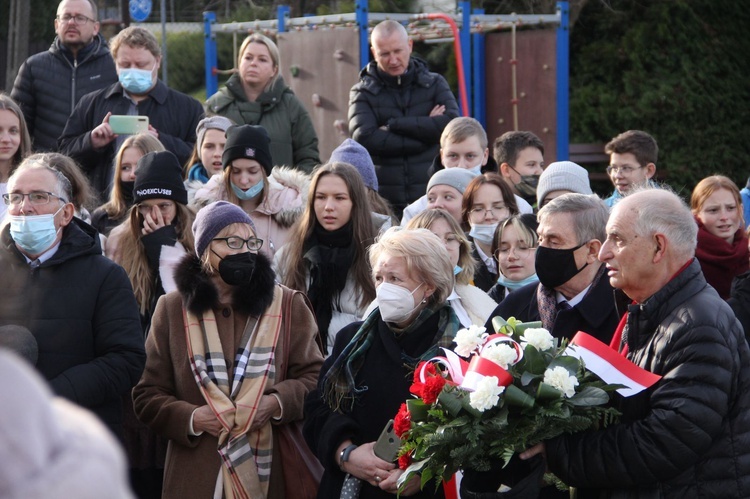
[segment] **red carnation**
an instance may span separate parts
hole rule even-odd
[[[415,371],[414,370],[413,382],[410,388],[410,393],[411,393],[423,399],[423,393],[425,385],[420,379],[420,374],[426,361],[421,361],[418,365]],[[438,375],[437,370],[434,364],[428,362],[427,365],[424,369],[426,378],[430,379],[429,378]]]
[[[394,431],[400,439],[405,433],[411,429],[411,416],[405,403],[402,403],[397,414],[394,419]]]
[[[399,456],[398,461],[398,465],[401,470],[406,470],[407,467],[411,465],[412,461],[412,452],[410,452]]]
[[[427,378],[422,392],[423,394],[422,398],[426,404],[431,405],[436,401],[443,388],[447,381],[440,375],[436,375]]]

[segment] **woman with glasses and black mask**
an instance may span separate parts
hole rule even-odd
[[[270,261],[260,250],[265,242],[258,238],[254,222],[240,207],[224,201],[217,201],[199,211],[193,225],[195,252],[185,256],[175,271],[177,291],[161,297],[154,313],[151,331],[146,341],[147,362],[141,379],[132,393],[138,418],[157,433],[170,440],[164,479],[163,498],[204,497],[262,497],[274,499],[296,496],[285,485],[298,479],[299,470],[283,467],[279,439],[287,424],[301,420],[305,395],[315,386],[323,358],[314,317],[303,295],[276,284]]]

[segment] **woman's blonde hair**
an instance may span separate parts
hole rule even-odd
[[[725,176],[721,175],[713,175],[703,179],[697,184],[692,193],[690,203],[690,207],[693,215],[697,216],[708,198],[718,190],[725,189],[731,192],[736,202],[741,224],[744,228],[744,215],[741,195],[738,187],[732,180]]]
[[[449,255],[441,239],[427,229],[406,229],[399,227],[392,227],[382,234],[369,249],[370,266],[374,269],[380,257],[385,254],[404,258],[408,275],[415,279],[435,288],[434,292],[428,299],[430,305],[444,303],[453,290],[454,284],[453,266],[450,261]]]
[[[472,247],[470,242],[454,217],[446,211],[442,209],[427,209],[418,214],[409,221],[406,227],[408,229],[414,229],[421,228],[429,230],[434,223],[441,219],[447,222],[451,230],[455,235],[460,244],[458,264],[462,270],[456,276],[457,283],[464,284],[471,284],[476,268],[476,263],[472,255]]]
[[[125,199],[121,183],[122,164],[122,160],[125,150],[132,147],[137,149],[144,155],[150,152],[161,152],[166,150],[162,143],[155,137],[149,133],[140,133],[129,137],[124,140],[116,154],[114,162],[114,169],[112,189],[110,193],[109,201],[101,207],[107,214],[110,219],[117,220],[125,215],[129,207]]]
[[[269,81],[267,85],[267,89],[272,89],[280,77],[280,52],[277,45],[269,38],[261,34],[257,33],[249,36],[243,40],[239,52],[237,63],[238,68],[245,52],[245,51],[249,44],[255,43],[264,45],[268,50],[276,72],[274,76]]]
[[[517,214],[511,216],[507,219],[499,224],[495,231],[492,244],[492,257],[498,265],[498,271],[500,268],[500,263],[497,254],[504,231],[507,227],[511,227],[515,228],[518,235],[519,240],[523,242],[530,248],[536,248],[538,245],[538,235],[532,228],[523,221],[522,217],[534,217],[530,214]]]
[[[144,246],[141,240],[142,236],[143,218],[138,209],[138,205],[134,204],[130,209],[126,228],[121,241],[122,253],[121,261],[115,261],[125,269],[130,280],[141,314],[146,315],[150,310],[152,299],[156,290],[157,276],[150,269]],[[195,216],[194,212],[188,207],[175,201],[176,211],[174,223],[178,241],[188,253],[194,253],[194,237],[192,231],[192,226]]]
[[[348,163],[334,162],[317,167],[313,173],[308,192],[307,203],[304,211],[293,228],[283,258],[279,265],[284,276],[282,284],[295,290],[306,291],[307,267],[303,264],[304,246],[313,233],[317,220],[314,207],[316,190],[321,178],[330,175],[334,175],[342,179],[346,185],[352,204],[350,219],[352,223],[352,236],[354,248],[354,257],[349,271],[356,284],[359,306],[363,308],[375,299],[375,290],[366,256],[366,249],[375,239],[376,231],[373,224],[369,202],[366,193],[367,189],[358,171]]]

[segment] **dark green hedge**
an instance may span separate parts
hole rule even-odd
[[[660,149],[658,169],[667,173],[666,181],[676,189],[688,194],[701,178],[714,173],[726,174],[742,187],[750,173],[750,38],[750,11],[744,3],[733,0],[715,0],[605,1],[590,0],[575,25],[571,35],[571,143],[605,142],[620,132],[629,129],[643,129],[657,138]]]

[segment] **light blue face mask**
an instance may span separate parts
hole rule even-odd
[[[529,284],[538,282],[538,277],[535,273],[519,281],[515,280],[507,279],[501,272],[498,278],[497,283],[507,288],[511,291],[513,291],[522,287]]]
[[[238,187],[232,182],[231,186],[236,196],[241,200],[249,200],[254,198],[260,194],[264,186],[264,181],[262,178],[257,184],[244,191]]]
[[[461,266],[455,265],[453,270],[454,276],[458,275],[463,269]]]
[[[55,229],[54,218],[62,209],[62,207],[54,214],[36,215],[30,216],[16,215],[9,215],[10,221],[10,233],[15,243],[29,255],[40,255],[54,244],[59,229]]]
[[[482,166],[481,164],[478,165],[472,168],[468,168],[467,171],[468,171],[475,175],[480,175]]]
[[[118,77],[120,83],[125,90],[132,94],[136,94],[137,95],[146,93],[153,85],[153,68],[150,70],[145,70],[134,68],[124,68],[120,70]]]

